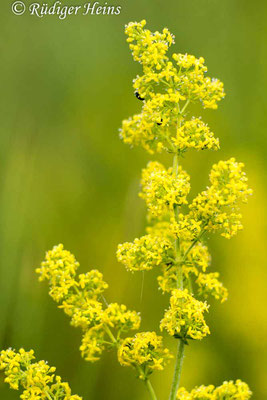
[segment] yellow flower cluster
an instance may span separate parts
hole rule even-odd
[[[80,348],[81,353],[83,358],[87,361],[92,362],[98,361],[107,344],[107,340],[106,342],[105,337],[106,332],[104,331],[103,326],[99,324],[99,325],[94,326],[87,330],[83,336],[82,341]]]
[[[185,241],[193,241],[193,240],[201,235],[202,227],[202,222],[200,219],[199,221],[195,219],[190,215],[185,215],[181,213],[179,215],[179,221],[178,223],[174,217],[171,218],[169,228],[170,232],[174,235],[176,239],[181,239]]]
[[[213,165],[210,175],[210,186],[194,199],[187,214],[180,213],[180,207],[188,204],[187,197],[190,190],[190,177],[179,164],[178,157],[189,149],[204,150],[219,150],[219,141],[200,117],[186,120],[189,103],[200,102],[204,108],[216,109],[218,103],[224,96],[223,82],[206,76],[207,69],[204,58],[186,54],[173,54],[171,60],[166,53],[174,42],[174,36],[165,28],[160,32],[152,32],[145,28],[146,21],[128,23],[125,30],[134,60],[143,65],[143,75],[136,77],[133,84],[136,98],[143,102],[140,114],[123,121],[120,135],[126,144],[143,146],[149,153],[165,151],[174,154],[173,168],[166,169],[160,162],[150,162],[142,172],[140,197],[145,200],[148,210],[149,227],[146,236],[118,245],[117,258],[129,271],[144,271],[160,265],[163,274],[157,278],[162,292],[171,292],[170,305],[160,323],[160,329],[165,330],[173,337],[180,339],[177,366],[182,362],[184,344],[188,344],[188,339],[199,340],[211,333],[203,317],[210,307],[204,302],[193,297],[191,277],[198,288],[197,295],[205,297],[209,294],[224,302],[229,294],[220,281],[218,273],[206,273],[211,257],[202,240],[206,231],[221,231],[222,236],[229,238],[242,228],[239,211],[240,203],[245,202],[252,191],[248,188],[246,175],[243,171],[243,164],[236,162],[234,158]],[[123,338],[125,332],[140,329],[140,317],[137,312],[128,310],[125,305],[114,303],[108,304],[103,296],[103,292],[108,286],[99,270],[92,270],[84,274],[76,274],[79,265],[74,256],[60,244],[46,253],[45,259],[37,270],[40,281],[48,280],[50,295],[71,319],[71,325],[82,328],[83,334],[80,350],[86,361],[97,361],[105,349],[117,348],[120,365],[134,367],[140,379],[145,380],[152,399],[156,396],[147,377],[155,370],[162,370],[172,357],[168,349],[164,348],[162,337],[153,332],[141,332],[132,337]],[[0,370],[4,370],[6,376],[5,380],[14,390],[23,389],[21,400],[83,400],[79,396],[71,394],[70,386],[55,374],[55,369],[43,361],[35,362],[34,352],[21,349],[17,352],[9,349],[0,353]],[[251,393],[247,385],[241,381],[224,383],[216,389],[213,385],[197,387],[190,392],[183,388],[178,390],[176,400],[249,400]],[[180,372],[177,368],[170,398],[175,399]]]
[[[164,166],[157,162],[148,162],[147,168],[143,169],[141,182],[142,190],[139,196],[145,200],[149,211],[154,216],[159,216],[169,211],[172,211],[174,206],[179,206],[187,204],[187,196],[190,190],[190,179],[188,174],[179,167],[177,178],[173,173],[173,169],[169,168],[167,171]]]
[[[197,278],[196,283],[199,287],[198,294],[201,296],[207,297],[209,294],[211,295],[216,299],[221,301],[222,302],[226,301],[228,297],[228,291],[218,279],[220,273],[216,272],[214,273],[207,273],[209,274],[200,273]]]
[[[151,68],[161,69],[167,59],[166,53],[169,47],[173,42],[174,38],[166,27],[162,33],[158,32],[152,33],[147,29],[143,29],[146,24],[146,20],[143,20],[139,23],[135,22],[131,22],[125,27],[125,32],[128,37],[127,41],[131,44],[129,46],[132,51],[132,53],[134,60],[140,62],[144,67]]]
[[[163,293],[167,293],[170,292],[176,288],[177,288],[177,269],[169,266],[164,266],[162,269],[162,274],[157,277],[158,284]]]
[[[152,223],[152,224],[146,227],[146,231],[149,235],[169,239],[167,240],[172,241],[176,238],[175,237],[171,231],[170,228],[170,224],[169,220],[168,215],[163,216],[163,218],[153,218],[153,216],[149,216],[148,220]]]
[[[168,91],[168,93],[162,94],[151,94],[150,99],[144,102],[141,114],[135,115],[127,120],[123,121],[120,135],[124,142],[131,145],[144,147],[149,153],[153,154],[155,151],[160,152],[164,149],[174,152],[174,145],[170,138],[170,127],[177,118],[177,114],[179,113],[179,107],[178,105],[180,100],[185,100],[179,94]]]
[[[171,259],[173,259],[173,244],[169,240],[159,237],[150,235],[146,235],[140,238],[136,238],[132,243],[128,242],[118,245],[117,256],[118,261],[122,263],[128,270],[132,271],[136,271],[149,270],[156,266],[158,266],[170,262]]]
[[[0,370],[4,370],[6,377],[5,382],[9,384],[11,388],[17,390],[21,387],[24,390],[20,397],[23,400],[41,400],[45,399],[62,400],[83,400],[80,396],[71,394],[71,390],[67,382],[62,382],[61,377],[55,375],[56,367],[50,367],[45,361],[33,362],[35,358],[33,350],[27,352],[23,349],[21,349],[17,352],[11,349],[0,352]]]
[[[183,276],[187,279],[192,275],[199,276],[201,271],[205,272],[208,267],[210,263],[211,258],[207,246],[200,242],[194,246],[185,259],[182,259],[178,267],[182,267]],[[158,277],[158,281],[160,288],[163,292],[170,292],[177,287],[177,266],[175,263],[172,265],[164,265],[162,268],[163,274]],[[180,245],[183,255],[190,246],[190,242],[182,241]]]
[[[246,175],[243,171],[244,164],[236,162],[234,157],[227,161],[221,161],[217,164],[213,165],[210,175],[211,186],[201,193],[195,198],[190,206],[190,216],[197,221],[201,221],[202,224],[207,230],[212,231],[220,230],[223,237],[230,238],[236,234],[238,230],[242,229],[242,225],[240,221],[241,216],[239,212],[240,203],[247,201],[248,196],[252,194],[252,190],[248,188]]]
[[[157,336],[155,332],[142,332],[138,333],[133,337],[126,338],[122,343],[118,351],[118,358],[121,365],[126,366],[131,366],[136,368],[138,373],[139,378],[144,380],[155,370],[162,370],[166,364],[172,357],[168,349],[163,347],[162,338],[161,336]]]
[[[143,74],[135,79],[133,85],[137,99],[142,102],[141,113],[123,121],[120,135],[124,142],[132,146],[141,146],[151,153],[164,151],[174,154],[173,167],[168,169],[158,162],[150,162],[142,172],[140,197],[144,199],[147,205],[149,226],[146,235],[132,242],[119,245],[116,257],[131,271],[148,270],[160,265],[162,273],[157,279],[162,292],[171,292],[170,305],[160,323],[161,330],[166,329],[170,335],[180,339],[183,343],[178,343],[182,361],[183,345],[188,343],[188,339],[200,340],[210,333],[204,317],[209,307],[206,302],[200,301],[193,296],[193,283],[197,288],[197,296],[205,297],[209,294],[222,302],[227,299],[228,293],[220,281],[218,273],[205,273],[211,261],[209,253],[203,242],[206,232],[219,231],[223,236],[230,238],[242,227],[239,214],[240,203],[246,201],[251,192],[247,185],[247,179],[243,170],[243,165],[232,159],[213,165],[210,175],[210,186],[193,200],[187,213],[181,213],[180,207],[188,204],[187,197],[190,190],[189,176],[181,168],[179,159],[188,149],[203,150],[219,150],[219,141],[201,118],[191,117],[187,118],[187,108],[190,103],[199,102],[205,108],[216,109],[220,100],[225,97],[223,83],[206,75],[207,71],[204,58],[186,54],[173,54],[171,59],[166,53],[173,42],[173,37],[167,29],[153,33],[145,29],[146,21],[141,21],[128,24],[125,30],[134,59],[143,65]],[[201,386],[190,393],[180,388],[177,399],[184,400],[223,400],[238,399],[247,400],[249,391],[246,385],[239,381],[225,383],[219,388]],[[138,366],[139,376],[146,380],[147,374],[146,369],[139,367],[151,356],[150,351],[156,346],[147,345],[143,335],[150,340],[151,333],[141,333],[132,338],[125,339],[119,351],[120,362],[124,365]],[[175,399],[175,380],[171,392],[170,398]]]
[[[184,214],[179,214],[179,224],[173,220],[171,223],[169,221],[165,220],[157,222],[153,225],[148,227],[147,231],[150,235],[163,238],[169,240],[170,243],[179,237],[181,257],[179,261],[178,261],[171,257],[162,264],[162,274],[157,277],[159,286],[163,293],[167,292],[168,293],[177,288],[177,268],[182,268],[184,283],[190,291],[190,286],[188,283],[192,277],[193,277],[198,287],[198,295],[205,298],[209,295],[222,302],[226,301],[228,296],[228,291],[218,279],[219,277],[219,273],[205,273],[211,262],[211,257],[208,250],[208,247],[200,241],[196,242],[191,248],[192,242],[188,241],[192,239],[192,235],[187,233],[187,227],[188,221],[185,222]],[[200,229],[199,224],[196,224],[195,230],[199,235]],[[191,230],[193,226],[193,222],[191,222]]]
[[[173,142],[178,151],[182,153],[188,149],[193,148],[197,150],[205,150],[203,149],[218,150],[219,148],[219,140],[215,138],[208,125],[203,122],[200,118],[194,118],[194,117],[190,120],[185,122],[181,127],[177,129],[176,137],[172,137]]]
[[[189,148],[204,149],[218,149],[218,140],[214,138],[208,127],[199,120],[193,121],[183,129],[184,111],[189,102],[200,101],[205,108],[217,108],[217,104],[224,96],[223,84],[219,80],[206,77],[207,68],[204,64],[204,59],[185,54],[172,54],[173,62],[167,57],[167,52],[174,40],[173,36],[165,27],[162,32],[152,32],[144,28],[147,22],[143,20],[139,23],[135,22],[127,25],[125,31],[134,59],[143,65],[143,75],[137,77],[134,81],[135,96],[144,103],[140,114],[122,122],[121,136],[125,143],[132,145],[141,145],[150,153],[164,149],[170,152],[184,151]],[[177,130],[177,117],[181,128]]]
[[[222,385],[216,388],[212,385],[206,386],[202,385],[202,386],[194,388],[190,393],[185,388],[181,388],[178,390],[176,399],[179,400],[248,400],[251,398],[252,394],[247,384],[240,380],[236,380],[236,382],[230,381],[229,382],[225,381]]]
[[[209,266],[211,261],[211,257],[209,251],[208,252],[208,247],[201,242],[199,242],[195,244],[195,245],[187,256],[186,258],[186,262],[183,268],[183,271],[186,277],[188,277],[189,273],[193,273],[198,276],[198,272],[201,271],[205,272],[208,267]],[[187,242],[182,242],[181,246],[182,250],[182,254],[186,254],[185,253],[191,244]],[[193,270],[191,269],[194,268]]]
[[[160,289],[164,292],[171,292],[172,290],[177,288],[177,268],[182,268],[185,286],[188,280],[193,277],[197,278],[201,274],[201,279],[196,282],[200,285],[207,275],[214,279],[212,279],[212,284],[206,286],[206,282],[203,281],[203,286],[201,290],[198,294],[206,296],[209,286],[211,294],[220,299],[225,298],[226,290],[217,280],[217,282],[220,288],[216,285],[214,278],[219,276],[212,274],[204,274],[211,263],[211,257],[209,253],[208,247],[202,243],[204,242],[198,241],[192,246],[193,235],[188,231],[189,220],[185,221],[184,215],[180,213],[179,216],[179,224],[173,218],[171,220],[162,220],[146,228],[147,232],[151,235],[156,237],[169,240],[169,242],[179,239],[179,243],[181,256],[178,260],[170,257],[162,266],[162,275],[158,276],[158,281]],[[195,232],[200,232],[200,228],[199,224],[195,224]],[[195,221],[190,221],[192,229]],[[215,285],[217,293],[215,296]]]
[[[140,323],[140,319],[139,315],[135,312],[127,310],[127,308],[124,304],[120,305],[116,303],[110,303],[103,314],[102,321],[104,323],[112,328],[116,327],[116,330],[120,332],[125,332],[131,330],[135,330],[139,329]]]
[[[76,271],[79,265],[72,254],[64,249],[62,243],[46,253],[45,260],[37,270],[35,271],[40,274],[40,280],[48,279],[50,287],[50,294],[54,300],[60,303],[59,306],[71,319],[71,325],[81,328],[84,332],[81,348],[82,355],[89,361],[96,361],[106,345],[114,345],[116,340],[109,328],[116,332],[118,338],[122,332],[138,329],[140,325],[140,317],[137,312],[127,310],[126,306],[112,303],[104,307],[99,298],[103,292],[108,286],[103,279],[103,275],[97,270],[92,270],[85,274],[76,275]]]
[[[165,145],[165,137],[166,133],[162,131],[161,127],[158,124],[162,122],[156,123],[158,122],[153,121],[152,116],[146,113],[147,114],[143,114],[135,115],[127,120],[122,121],[122,127],[120,131],[120,136],[126,144],[133,146],[141,146],[145,149],[152,155],[154,151],[161,152]],[[154,138],[157,137],[157,140]]]
[[[215,400],[213,396],[214,386],[212,385],[206,386],[202,385],[193,389],[190,393],[184,388],[182,387],[178,389],[177,395],[176,399],[179,400]]]
[[[170,307],[165,313],[164,317],[161,321],[160,326],[161,330],[166,329],[170,335],[180,339],[187,343],[187,339],[191,339],[200,340],[208,334],[210,333],[209,329],[204,319],[204,312],[208,310],[208,305],[204,302],[198,301],[191,295],[189,293],[187,289],[184,290],[176,289],[172,291],[170,302]]]
[[[208,69],[204,64],[205,61],[203,57],[197,58],[193,55],[183,54],[173,54],[173,58],[178,66],[179,71],[179,75],[175,82],[180,93],[188,99],[193,102],[198,100],[202,103],[204,108],[217,109],[217,104],[225,95],[223,85],[224,84],[217,79],[204,76]]]
[[[236,380],[235,384],[233,381],[225,382],[214,390],[214,398],[217,400],[223,400],[228,398],[230,400],[249,400],[252,395],[252,393],[249,388],[248,385],[240,380]]]
[[[74,278],[76,274],[76,271],[79,265],[74,256],[68,251],[64,249],[62,244],[56,246],[51,250],[47,252],[45,257],[45,261],[42,262],[41,267],[36,269],[36,273],[40,274],[39,281],[47,280],[49,281],[50,289],[49,295],[57,302],[61,301],[65,297],[69,290],[71,288],[75,286],[75,282]]]

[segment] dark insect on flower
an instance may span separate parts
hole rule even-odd
[[[134,93],[137,99],[142,101],[146,100],[145,99],[141,97],[138,91],[134,91],[136,92]]]

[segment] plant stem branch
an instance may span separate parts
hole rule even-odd
[[[190,102],[190,100],[187,100],[185,104],[180,113],[183,114],[185,111]]]
[[[183,261],[187,260],[186,259],[186,258],[190,252],[197,243],[201,238],[205,232],[206,232],[205,227],[204,228],[198,237],[196,238],[185,252],[183,257]]]
[[[53,400],[50,394],[48,393],[50,392],[45,391],[45,394],[49,400]]]
[[[182,340],[178,340],[176,360],[175,364],[175,368],[173,378],[169,400],[175,400],[180,381],[182,367],[183,363],[184,353],[184,343]],[[177,264],[177,289],[183,290],[183,276],[182,265],[180,262],[181,252],[180,245],[180,241],[178,237],[175,241],[175,253]],[[176,153],[174,157],[173,164],[173,171],[176,178],[178,177],[179,163],[178,154]],[[174,212],[175,218],[177,223],[179,223],[179,207],[176,205],[174,208]],[[179,117],[178,119],[177,124],[179,128],[181,125],[181,121]],[[181,112],[182,115],[189,102],[187,102]]]
[[[107,325],[103,325],[106,332],[110,338],[112,342],[116,345],[118,344],[117,341],[111,331]]]
[[[152,385],[149,379],[147,378],[143,379],[143,380],[149,393],[152,400],[157,400],[157,397],[154,390]],[[136,365],[136,368],[138,372],[140,378],[141,377],[145,377],[145,373],[143,369],[140,365]]]
[[[157,400],[157,398],[151,383],[149,379],[146,379],[145,382],[145,384],[147,388],[149,393],[152,400]]]
[[[173,172],[176,178],[178,177],[179,165],[179,160],[177,152],[174,156],[173,161]],[[178,237],[175,241],[175,246],[176,260],[180,255],[180,241]],[[178,205],[175,205],[174,208],[174,214],[176,222],[179,223],[179,209]],[[177,274],[178,276],[178,271]]]
[[[173,379],[169,400],[175,400],[176,396],[179,386],[181,376],[181,372],[183,363],[184,353],[184,342],[181,340],[179,340],[178,343],[176,360],[175,369]]]

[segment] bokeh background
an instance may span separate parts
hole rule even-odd
[[[225,84],[227,95],[217,111],[198,110],[221,140],[221,152],[188,153],[183,164],[192,177],[192,196],[207,185],[209,170],[213,162],[233,156],[244,161],[254,195],[243,209],[245,230],[230,241],[217,236],[210,238],[210,247],[213,258],[212,270],[219,270],[231,294],[226,305],[212,302],[208,320],[212,333],[210,337],[187,348],[181,382],[189,389],[198,384],[219,384],[225,380],[240,378],[248,382],[256,400],[267,398],[267,352],[266,348],[267,326],[266,303],[267,296],[266,243],[266,137],[267,5],[266,0],[140,0],[132,1],[119,0],[123,10],[119,16],[70,17],[63,22],[52,16],[41,19],[25,15],[20,17],[11,14],[11,1],[1,2],[0,21],[1,25],[0,168],[0,347],[34,348],[38,358],[47,360],[84,400],[123,399],[148,399],[142,382],[137,381],[132,370],[120,367],[113,353],[105,354],[100,361],[92,365],[82,360],[78,349],[81,337],[79,330],[69,326],[69,320],[48,296],[46,284],[40,284],[34,271],[44,257],[45,251],[61,242],[76,255],[81,264],[81,273],[96,267],[102,271],[110,286],[107,292],[107,300],[121,302],[142,312],[142,329],[157,330],[167,299],[158,292],[155,273],[131,275],[117,262],[115,255],[117,244],[143,234],[145,224],[145,206],[138,196],[140,171],[150,158],[142,149],[130,149],[118,139],[118,130],[122,119],[140,111],[140,103],[133,94],[131,82],[141,68],[132,60],[124,35],[124,24],[132,20],[147,19],[149,28],[156,30],[167,26],[176,36],[175,52],[185,52],[205,57],[211,75],[220,78]],[[154,374],[152,380],[160,399],[166,399],[170,384],[173,363],[163,372]],[[18,399],[18,393],[8,389],[0,375],[0,399]],[[174,351],[174,342],[166,336],[166,342]]]

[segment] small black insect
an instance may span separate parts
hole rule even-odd
[[[146,100],[145,99],[141,97],[138,91],[134,91],[136,92],[134,93],[137,99],[142,101]]]

